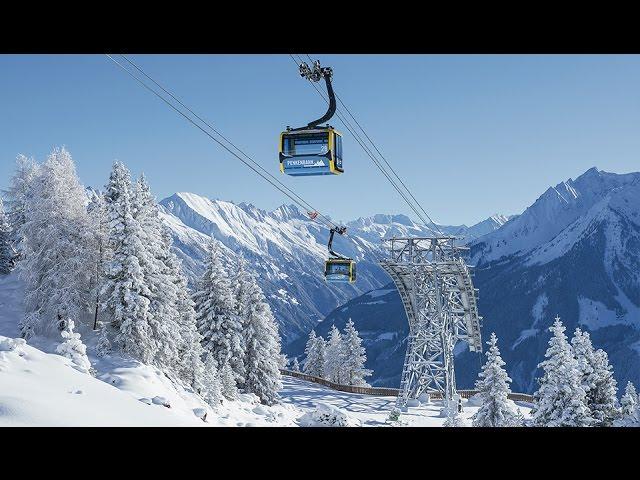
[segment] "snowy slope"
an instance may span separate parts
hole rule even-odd
[[[311,414],[321,405],[347,418],[348,426],[391,426],[387,419],[395,398],[360,395],[334,391],[322,386],[288,377],[283,380],[282,404],[269,407],[258,404],[254,396],[242,395],[239,401],[228,402],[216,412],[198,403],[192,396],[189,403],[173,389],[162,385],[161,378],[148,367],[127,372],[125,368],[111,378],[121,380],[116,388],[112,384],[79,372],[71,367],[69,360],[61,356],[45,353],[17,339],[0,336],[0,427],[15,426],[277,426],[324,426],[317,422],[310,421]],[[441,402],[411,408],[402,418],[402,426],[441,426],[445,419],[440,413]],[[463,417],[468,422],[478,408],[465,401]],[[207,409],[207,415],[204,422],[198,408]],[[525,405],[518,405],[525,415],[530,409]],[[160,392],[163,400],[158,401]]]
[[[115,355],[99,359],[95,354],[96,335],[86,325],[78,324],[77,329],[87,347],[87,353],[96,373],[96,378],[73,369],[68,359],[54,353],[60,339],[41,337],[32,338],[27,346],[19,337],[18,323],[23,314],[22,302],[23,294],[22,284],[15,272],[7,276],[0,276],[0,426],[197,426],[292,425],[303,412],[286,405],[267,407],[260,405],[256,396],[243,394],[238,402],[226,402],[216,413],[189,389],[173,383],[156,368]],[[203,422],[196,414],[198,408],[207,412],[207,423]],[[172,408],[167,408],[152,401],[156,398],[168,402]]]
[[[378,215],[347,222],[348,238],[337,236],[334,241],[335,250],[358,260],[358,279],[355,285],[326,285],[322,273],[327,251],[328,230],[290,204],[269,212],[245,203],[236,204],[219,200],[212,200],[191,193],[179,192],[161,201],[162,217],[173,233],[175,248],[193,284],[202,271],[202,261],[208,239],[211,235],[225,245],[224,253],[229,263],[239,254],[244,255],[259,275],[262,287],[279,323],[281,334],[286,344],[306,335],[310,329],[333,309],[364,292],[381,286],[388,282],[388,277],[376,264],[384,252],[381,239],[393,236],[428,235],[432,233],[429,228],[417,225],[404,215]],[[459,226],[439,226],[445,231],[470,240],[500,227],[508,218],[496,215],[473,227]]]
[[[181,425],[198,426],[204,423],[194,415],[157,405],[146,405],[124,391],[76,370],[69,365],[70,361],[64,357],[47,354],[31,346],[20,344],[21,339],[13,340],[0,336],[0,426],[176,426]]]
[[[156,368],[114,355],[103,358],[95,357],[96,334],[84,325],[78,325],[96,376],[82,373],[72,367],[70,360],[54,353],[58,340],[44,337],[33,338],[28,345],[21,339],[13,338],[21,313],[22,286],[15,274],[0,278],[0,422],[1,426],[324,426],[313,419],[316,411],[331,412],[345,418],[348,426],[392,426],[387,417],[395,399],[391,397],[378,397],[337,392],[319,385],[284,376],[280,404],[269,407],[260,404],[254,395],[240,395],[239,401],[227,402],[214,411],[189,389],[173,383]],[[402,418],[401,426],[441,426],[445,420],[440,414],[441,403],[412,407]],[[463,418],[468,421],[478,408],[464,401]],[[373,302],[387,294],[370,294]],[[518,406],[526,416],[530,409],[525,405]],[[206,422],[201,418],[206,411]]]

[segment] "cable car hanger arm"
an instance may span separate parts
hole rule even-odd
[[[334,235],[336,232],[342,235],[346,232],[346,227],[342,226],[343,227],[331,228],[330,231],[330,235],[328,245],[328,249],[329,253],[332,257],[337,259],[348,260],[347,258],[343,256],[336,253],[332,250],[332,246]]]
[[[306,62],[302,62],[299,66],[301,76],[313,82],[317,82],[322,78],[324,78],[326,84],[329,101],[329,106],[327,111],[323,116],[318,119],[308,123],[307,126],[290,129],[293,131],[311,129],[318,127],[318,125],[328,122],[334,115],[337,107],[335,94],[331,82],[333,72],[331,67],[321,67],[319,60],[316,60],[313,65],[313,70],[308,66]]]

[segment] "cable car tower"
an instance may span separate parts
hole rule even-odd
[[[416,399],[424,393],[441,392],[446,408],[451,408],[456,395],[454,360],[454,349],[458,341],[467,342],[470,351],[482,352],[480,328],[481,318],[478,314],[476,292],[472,282],[470,270],[461,254],[469,248],[455,245],[456,237],[393,238],[386,240],[390,254],[389,258],[381,261],[381,265],[394,281],[404,306],[409,324],[409,334],[399,394],[390,418],[397,419],[401,411],[406,411],[408,399]]]

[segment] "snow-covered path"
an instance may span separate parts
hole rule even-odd
[[[317,402],[325,403],[343,410],[350,416],[360,421],[363,426],[382,426],[387,424],[385,420],[395,401],[395,397],[378,397],[367,395],[352,394],[333,390],[321,385],[291,377],[283,376],[283,389],[280,393],[282,403],[292,405],[303,410],[310,411],[314,409]]]
[[[284,376],[283,381],[283,389],[280,393],[283,403],[308,411],[314,410],[316,402],[327,404],[342,410],[360,426],[387,426],[398,425],[397,423],[393,424],[387,420],[396,398],[354,394],[332,390],[327,387],[295,378]],[[400,424],[408,426],[430,426],[437,427],[442,426],[446,419],[440,413],[442,406],[441,402],[435,400],[432,404],[409,408],[408,412],[402,414]],[[462,418],[469,426],[471,423],[471,416],[477,411],[477,407],[464,400]],[[518,402],[517,406],[526,417],[529,413],[530,408]]]

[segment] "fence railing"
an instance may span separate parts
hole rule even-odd
[[[380,396],[397,396],[400,390],[395,388],[375,387],[368,387],[344,385],[332,382],[323,378],[284,369],[280,369],[281,374],[284,375],[298,378],[325,386],[335,390],[351,393]],[[533,403],[534,399],[532,395],[517,393],[511,393],[508,398],[514,401],[519,401]],[[471,389],[472,390],[457,390],[462,398],[469,399],[479,391]],[[432,400],[442,400],[442,394],[439,392],[433,392],[429,394]]]
[[[398,396],[398,389],[392,388],[368,387],[346,385],[338,384],[322,378],[298,372],[282,369],[280,370],[281,374],[298,378],[325,386],[335,390],[351,393],[381,396]]]

